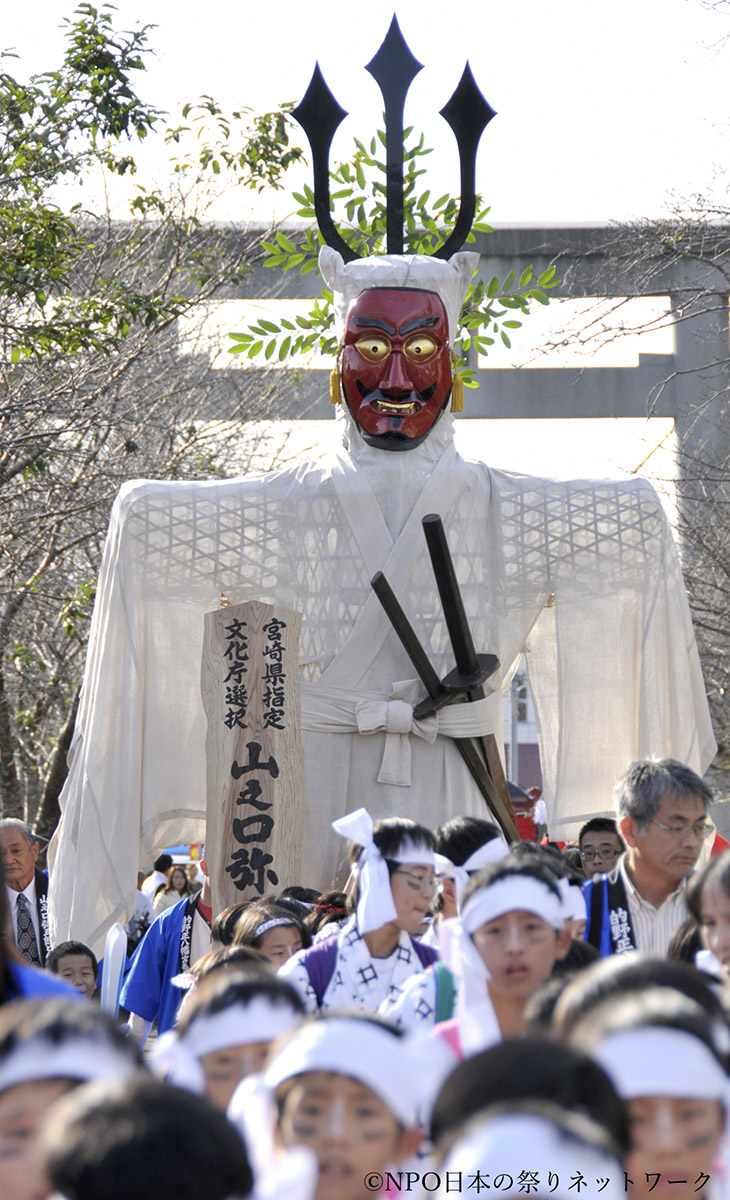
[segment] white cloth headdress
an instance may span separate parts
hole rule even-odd
[[[331,823],[333,830],[341,836],[354,841],[364,849],[352,869],[357,878],[359,893],[357,909],[357,926],[360,934],[365,934],[397,919],[397,914],[392,894],[387,863],[373,839],[374,823],[368,811],[363,807]],[[401,849],[391,856],[392,861],[434,866],[434,855],[432,849],[422,842],[406,842]]]
[[[357,259],[346,264],[338,252],[327,246],[322,246],[319,256],[319,267],[325,281],[333,293],[338,339],[344,334],[345,320],[350,303],[365,290],[379,287],[420,289],[436,292],[442,300],[448,316],[450,342],[456,339],[461,308],[473,276],[478,267],[480,255],[476,252],[463,251],[453,255],[448,261],[425,255],[380,255]]]
[[[457,904],[460,908],[463,893],[469,881],[470,874],[486,866],[507,856],[510,848],[501,837],[497,836],[476,849],[462,865],[456,865],[447,856],[436,853],[434,857],[438,875],[444,878],[450,878],[454,880]]]
[[[591,1056],[603,1067],[623,1099],[628,1100],[643,1096],[660,1096],[702,1100],[716,1100],[726,1106],[728,1098],[728,1078],[716,1056],[700,1038],[684,1030],[665,1026],[639,1026],[610,1034],[591,1052]]]
[[[415,1125],[419,1108],[431,1099],[444,1074],[442,1048],[431,1039],[420,1036],[397,1035],[373,1021],[342,1016],[315,1020],[303,1026],[282,1046],[264,1072],[264,1081],[273,1091],[288,1078],[309,1072],[322,1071],[345,1075],[369,1087],[395,1115],[401,1125],[408,1127]]]
[[[280,1002],[274,1002],[265,996],[253,996],[248,1003],[234,1003],[214,1013],[201,1014],[193,1019],[182,1034],[172,1029],[162,1035],[150,1057],[150,1066],[154,1073],[171,1083],[201,1094],[205,1089],[205,1079],[199,1060],[205,1055],[235,1046],[264,1042],[271,1042],[291,1029],[301,1020],[301,1014],[284,999]]]
[[[0,1092],[22,1083],[52,1079],[70,1079],[87,1082],[99,1080],[128,1078],[139,1069],[132,1057],[107,1042],[96,1041],[79,1035],[56,1044],[39,1034],[16,1046],[0,1064]]]
[[[447,1154],[441,1168],[442,1178],[447,1178],[447,1172],[462,1172],[462,1179],[475,1178],[493,1179],[501,1175],[510,1177],[514,1186],[505,1194],[518,1196],[518,1180],[534,1172],[539,1183],[538,1194],[543,1195],[557,1188],[556,1195],[568,1197],[578,1175],[598,1186],[602,1200],[625,1200],[623,1168],[617,1160],[602,1150],[571,1135],[543,1116],[530,1113],[507,1113],[485,1119],[469,1126],[468,1131],[456,1139]],[[554,1182],[548,1183],[548,1171]]]

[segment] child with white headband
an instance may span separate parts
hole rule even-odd
[[[36,1151],[38,1133],[49,1111],[62,1096],[82,1082],[101,1079],[122,1079],[130,1077],[142,1068],[141,1054],[136,1044],[123,1035],[111,1019],[93,1006],[61,1000],[50,1000],[41,1003],[24,1001],[5,1006],[0,1013],[0,1195],[3,1200],[36,1200],[42,1193]]]
[[[282,966],[292,955],[311,944],[311,938],[301,919],[288,910],[273,904],[262,903],[249,906],[239,917],[232,945],[241,946],[249,946],[259,950],[274,964],[275,968]]]
[[[461,899],[472,874],[509,853],[509,848],[496,825],[483,819],[465,815],[453,819],[437,828],[434,835],[435,841],[437,873],[440,881],[437,906],[438,914],[432,924],[433,938],[423,939],[438,947],[436,937],[440,920],[458,916]]]
[[[725,1190],[721,1165],[715,1159],[722,1142],[727,1112],[728,1080],[726,1069],[730,1038],[726,1022],[711,1017],[697,1002],[666,988],[649,988],[638,994],[612,997],[586,1015],[572,1030],[571,1042],[588,1051],[609,1076],[628,1107],[631,1147],[626,1162],[630,1200],[667,1200],[699,1194],[716,1200]]]
[[[623,1166],[605,1129],[585,1116],[563,1110],[550,1102],[525,1102],[486,1109],[459,1131],[445,1151],[439,1173],[443,1180],[454,1179],[458,1172],[466,1187],[469,1180],[482,1179],[484,1185],[510,1200],[520,1200],[533,1188],[532,1195],[540,1198],[552,1195],[559,1200],[580,1194],[584,1200],[619,1200],[625,1197]]]
[[[276,1049],[263,1079],[275,1098],[277,1143],[285,1150],[302,1146],[314,1152],[317,1164],[316,1187],[311,1200],[368,1200],[373,1191],[372,1182],[416,1152],[422,1138],[416,1127],[418,1106],[436,1089],[441,1077],[441,1064],[432,1056],[428,1043],[403,1037],[397,1029],[369,1015],[327,1013],[309,1020]]]
[[[523,1033],[525,1025],[525,1009],[532,995],[546,982],[556,961],[566,956],[570,946],[570,931],[565,925],[563,904],[557,880],[540,861],[509,856],[474,875],[464,894],[460,918],[449,924],[449,937],[443,955],[456,980],[456,1017],[436,1025],[435,1033],[444,1039],[459,1058],[466,1057],[507,1036]]]
[[[430,830],[410,820],[394,818],[374,823],[364,808],[334,822],[333,829],[359,846],[352,871],[355,882],[355,912],[339,933],[290,958],[278,972],[298,989],[309,1013],[321,1008],[354,1008],[375,1012],[387,996],[398,996],[413,973],[425,970],[437,957],[437,952],[414,939],[427,913],[437,884],[434,869],[433,835]]]
[[[153,1070],[168,1081],[204,1095],[216,1106],[225,1111],[236,1088],[242,1079],[260,1071],[271,1044],[298,1024],[304,1015],[303,1005],[295,989],[263,967],[251,966],[220,972],[200,982],[180,1013],[176,1029],[162,1035],[152,1059]]]
[[[462,816],[453,819],[435,830],[436,868],[439,879],[438,911],[423,941],[440,951],[440,934],[445,922],[458,916],[460,904],[471,876],[486,866],[507,856],[510,852],[497,827],[488,821],[470,816]],[[379,1013],[400,1026],[412,1030],[430,1028],[437,1022],[448,1019],[453,1015],[454,989],[453,975],[444,963],[436,962],[430,969],[411,978],[400,995],[384,1000]]]

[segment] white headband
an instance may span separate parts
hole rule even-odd
[[[623,1170],[618,1161],[605,1152],[565,1132],[546,1118],[533,1113],[509,1113],[482,1120],[469,1128],[469,1132],[457,1138],[448,1152],[442,1165],[442,1178],[449,1172],[461,1172],[464,1179],[477,1177],[479,1171],[487,1179],[498,1174],[513,1178],[515,1183],[525,1173],[535,1172],[540,1183],[547,1182],[547,1170],[559,1180],[559,1195],[566,1195],[571,1180],[579,1173],[588,1181],[610,1181],[600,1189],[602,1200],[625,1200],[623,1185]],[[517,1195],[517,1186],[509,1194]]]
[[[532,876],[520,874],[505,876],[479,890],[468,898],[461,915],[462,924],[467,933],[472,934],[481,926],[511,911],[519,910],[534,913],[559,931],[563,928],[565,916],[561,899],[543,882]]]
[[[701,1039],[683,1030],[662,1026],[641,1026],[608,1035],[590,1054],[603,1067],[624,1100],[656,1095],[690,1099],[716,1100],[725,1105],[728,1091],[728,1078],[717,1058]]]
[[[390,876],[386,860],[373,840],[373,821],[366,808],[361,808],[331,823],[333,830],[341,836],[354,841],[364,848],[353,869],[358,881],[359,895],[357,910],[357,923],[359,932],[363,934],[379,928],[397,919],[397,914],[391,891]],[[389,856],[392,861],[434,866],[434,853],[425,843],[405,842],[402,849]]]
[[[260,937],[271,929],[280,926],[293,926],[298,928],[298,921],[293,917],[277,917],[265,921],[257,927],[254,933],[254,938]]]
[[[132,1058],[109,1044],[78,1036],[56,1044],[42,1036],[36,1036],[12,1050],[0,1065],[0,1092],[19,1084],[40,1080],[67,1078],[87,1082],[106,1079],[125,1078],[139,1070]]]
[[[560,891],[563,905],[564,918],[579,921],[587,921],[587,909],[585,897],[580,886],[571,883],[567,876],[556,879]]]
[[[454,880],[456,894],[457,906],[460,906],[463,893],[469,881],[470,874],[486,866],[507,856],[509,852],[509,846],[499,837],[494,837],[488,842],[481,846],[461,865],[455,865],[446,855],[434,854],[435,861],[438,874],[445,878],[450,878]]]
[[[236,1003],[210,1015],[201,1015],[193,1019],[185,1031],[178,1036],[196,1057],[241,1044],[273,1041],[298,1023],[302,1016],[285,1000],[277,1004],[264,996],[256,996],[248,1003]]]
[[[417,1108],[424,1098],[424,1072],[435,1059],[427,1039],[415,1039],[396,1035],[368,1020],[342,1017],[315,1021],[303,1027],[283,1046],[265,1071],[264,1080],[274,1090],[287,1079],[304,1073],[317,1071],[332,1072],[350,1077],[370,1088],[393,1113],[402,1125],[408,1127],[414,1125]]]

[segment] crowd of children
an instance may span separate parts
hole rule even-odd
[[[464,817],[433,831],[404,817],[374,822],[363,808],[334,823],[349,844],[350,876],[346,891],[320,894],[303,887],[245,902],[215,916],[206,907],[207,879],[193,900],[177,866],[159,894],[179,893],[177,905],[162,910],[135,952],[135,962],[153,947],[153,962],[172,971],[163,1008],[144,1010],[144,1034],[101,1011],[94,999],[100,967],[88,946],[71,941],[50,950],[44,971],[23,962],[15,948],[5,888],[0,888],[0,914],[5,932],[0,965],[0,1200],[238,1200],[365,1200],[370,1196],[495,1193],[512,1197],[658,1200],[730,1197],[727,1112],[729,1090],[730,852],[702,862],[684,887],[690,926],[668,958],[651,957],[634,949],[605,956],[589,944],[583,891],[616,877],[625,843],[611,821],[587,822],[576,857],[536,843],[508,846],[491,822]],[[210,949],[179,966],[176,921],[208,910]],[[707,842],[704,824],[694,823],[685,841]],[[160,1030],[141,1051],[153,1014]]]

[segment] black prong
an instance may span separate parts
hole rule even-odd
[[[336,229],[330,210],[329,167],[329,153],[334,134],[348,113],[339,105],[325,81],[317,62],[307,91],[298,106],[292,110],[292,115],[302,127],[309,141],[312,153],[315,213],[318,225],[326,244],[338,251],[346,263],[360,257],[344,240]]]
[[[410,51],[394,15],[386,37],[366,68],[379,85],[385,105],[386,145],[386,210],[387,254],[402,254],[404,242],[403,155],[403,118],[405,98],[413,80],[423,66]]]
[[[467,63],[458,86],[447,103],[440,111],[456,136],[460,160],[460,208],[454,228],[445,243],[434,253],[434,257],[447,259],[463,245],[470,231],[476,209],[475,178],[476,156],[481,135],[489,122],[496,114],[483,96],[475,81],[470,67]]]

